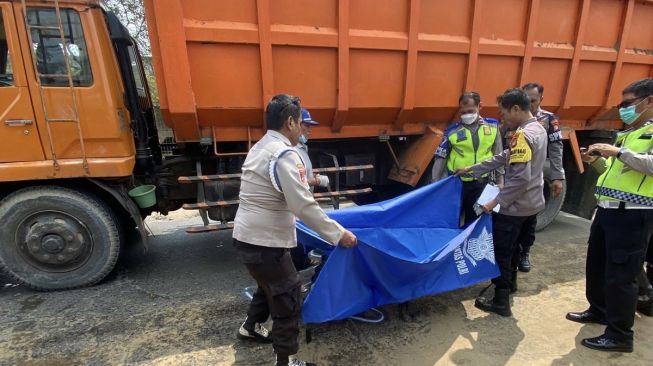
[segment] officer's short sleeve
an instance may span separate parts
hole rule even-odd
[[[337,244],[344,233],[344,229],[336,222],[328,217],[316,202],[311,192],[307,181],[306,170],[296,151],[292,151],[283,155],[278,159],[276,167],[276,173],[279,180],[279,184],[289,209],[293,214],[304,222],[326,240],[333,244]]]
[[[436,151],[435,156],[444,159],[446,159],[448,156],[450,148],[450,142],[448,136],[448,132],[447,134],[446,130],[443,138],[437,150]]]

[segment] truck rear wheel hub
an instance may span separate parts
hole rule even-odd
[[[44,271],[57,272],[67,272],[77,269],[86,262],[92,251],[92,243],[90,232],[82,222],[64,212],[50,211],[42,211],[31,215],[21,222],[16,231],[16,242],[19,247],[22,256],[32,265]]]

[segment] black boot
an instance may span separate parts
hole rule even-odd
[[[513,271],[512,272],[511,282],[510,293],[512,294],[516,293],[518,290],[518,281],[517,283],[518,272],[519,271],[515,270]]]
[[[518,267],[519,271],[524,272],[529,272],[531,269],[531,264],[529,258],[529,253],[522,253],[520,257],[520,259]]]
[[[637,303],[637,311],[642,314],[651,317],[653,316],[653,289],[650,284],[646,295],[639,296]]]
[[[492,312],[500,315],[506,317],[512,316],[510,305],[510,289],[501,289],[495,288],[495,294],[493,299],[489,299],[484,297],[480,297],[476,299],[475,303],[475,307],[487,312]]]

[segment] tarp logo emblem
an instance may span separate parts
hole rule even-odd
[[[466,258],[470,261],[473,266],[477,266],[477,262],[478,262],[484,259],[489,260],[493,264],[495,264],[494,248],[493,243],[493,235],[486,230],[484,227],[478,238],[471,238],[465,241],[463,251]]]

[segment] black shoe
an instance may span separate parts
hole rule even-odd
[[[531,269],[531,264],[529,258],[529,254],[522,254],[520,258],[520,259],[518,267],[519,271],[524,272],[529,272]]]
[[[509,317],[512,315],[510,305],[509,297],[510,289],[495,289],[495,294],[494,298],[490,299],[484,297],[480,297],[476,299],[475,303],[475,307],[481,310],[488,312],[492,312],[505,317]]]
[[[517,292],[518,290],[518,284],[517,280],[518,272],[519,271],[516,270],[512,271],[511,283],[509,284],[511,285],[510,289],[510,293],[513,294]]]
[[[269,331],[258,323],[256,323],[253,329],[246,329],[246,323],[242,324],[237,333],[237,338],[241,340],[253,341],[257,343],[269,344],[273,342]]]
[[[648,297],[650,298],[649,299],[644,301],[641,301],[641,300],[637,302],[637,311],[642,314],[650,317],[653,316],[653,298]]]
[[[566,314],[566,319],[579,323],[584,323],[582,324],[591,323],[606,325],[607,324],[604,318],[588,310],[583,312],[570,312]]]
[[[583,339],[581,342],[582,345],[591,349],[610,352],[622,352],[629,353],[633,352],[633,346],[632,342],[621,341],[615,340],[604,335],[598,337]]]

